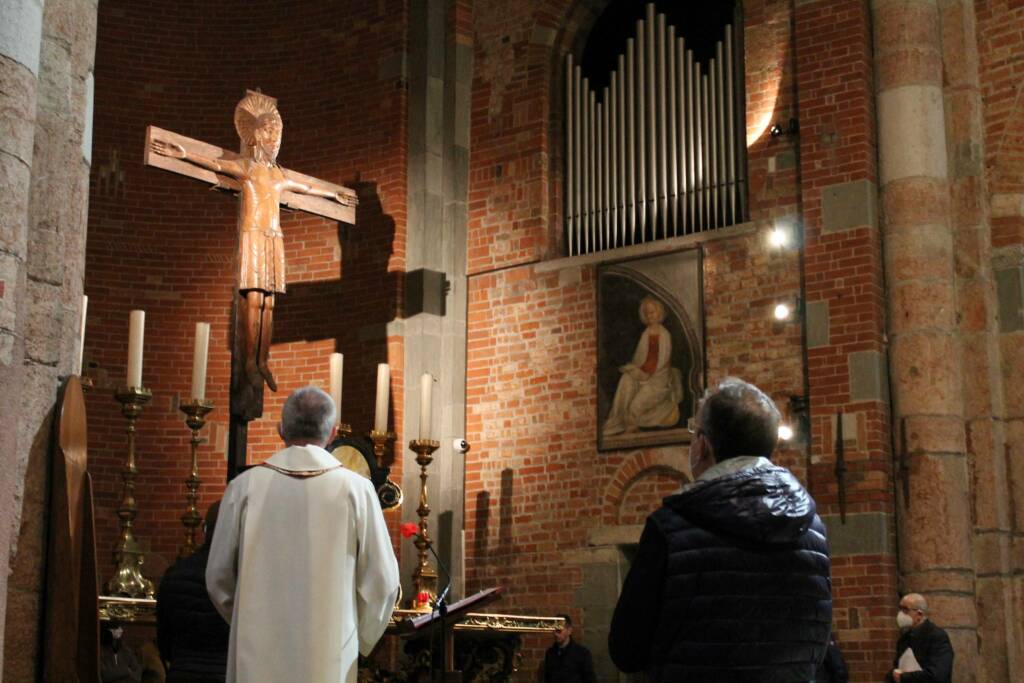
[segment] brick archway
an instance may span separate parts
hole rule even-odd
[[[689,475],[680,469],[681,459],[677,451],[639,451],[626,458],[611,478],[603,493],[602,500],[602,524],[610,526],[620,525],[621,506],[631,488],[644,479],[657,475],[667,475],[675,479],[681,484],[691,481]]]

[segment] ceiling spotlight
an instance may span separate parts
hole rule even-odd
[[[783,441],[788,441],[792,439],[794,435],[793,429],[788,425],[784,424],[780,424],[778,428],[778,438]]]
[[[788,320],[791,314],[791,307],[785,303],[780,303],[775,306],[773,314],[775,319],[779,321],[783,321]]]

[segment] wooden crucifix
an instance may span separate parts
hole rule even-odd
[[[275,99],[257,91],[248,91],[235,110],[234,123],[242,145],[240,155],[151,125],[147,128],[144,164],[181,174],[212,184],[216,188],[237,192],[240,197],[238,225],[239,241],[232,349],[231,422],[229,453],[229,477],[245,464],[247,423],[262,415],[264,382],[274,392],[277,388],[269,363],[275,293],[285,293],[285,261],[280,218],[280,204],[351,224],[355,222],[356,194],[353,190],[279,167],[276,161],[281,142],[283,126]]]

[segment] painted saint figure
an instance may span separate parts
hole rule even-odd
[[[349,200],[341,194],[288,178],[277,162],[282,136],[283,124],[274,99],[261,93],[249,91],[236,107],[234,119],[236,130],[243,144],[243,155],[236,159],[215,159],[188,151],[180,144],[154,139],[150,147],[154,153],[191,162],[201,167],[238,179],[241,199],[239,218],[239,265],[238,290],[245,302],[239,309],[243,324],[245,373],[255,384],[265,381],[273,392],[277,387],[268,363],[272,334],[272,322],[275,293],[285,293],[285,260],[279,208],[282,196],[287,191],[324,197],[344,204]]]
[[[631,362],[619,367],[621,374],[609,415],[603,426],[603,434],[607,436],[636,432],[643,428],[671,428],[679,422],[680,416],[679,405],[684,396],[681,370],[670,365],[672,350],[672,341],[669,333],[662,323],[666,316],[664,305],[652,296],[641,299],[639,311],[640,320],[647,325],[638,342]]]

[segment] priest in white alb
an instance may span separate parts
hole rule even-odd
[[[356,682],[358,653],[369,654],[387,626],[399,591],[399,569],[376,494],[369,480],[346,469],[323,448],[333,438],[335,415],[333,400],[322,390],[308,386],[292,394],[283,406],[279,432],[286,446],[261,465],[251,468],[232,481],[225,492],[206,570],[207,589],[214,604],[231,626],[227,680],[249,683],[296,681],[326,683]]]

